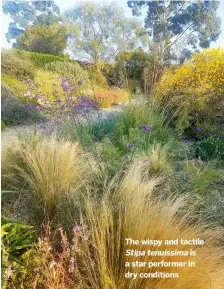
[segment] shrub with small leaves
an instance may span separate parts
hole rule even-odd
[[[224,160],[224,140],[223,138],[219,138],[212,137],[205,139],[196,143],[195,157],[200,158],[203,160],[208,160],[217,158],[218,159]]]
[[[50,63],[53,62],[57,61],[70,62],[70,60],[66,57],[57,56],[49,54],[40,53],[36,52],[32,52],[24,51],[30,58],[32,62],[36,67],[41,68],[45,68],[45,65]]]
[[[91,85],[90,80],[88,74],[88,72],[81,67],[78,63],[74,63],[62,61],[53,61],[55,62],[51,62],[45,65],[45,69],[52,72],[56,73],[62,77],[69,77],[75,83],[79,83],[77,82],[82,81],[83,87],[82,85],[82,89],[89,90],[91,89]]]
[[[34,79],[35,73],[35,68],[28,56],[23,53],[24,52],[17,50],[12,49],[8,50],[4,50],[2,51],[1,60],[2,60],[1,65],[2,73],[6,74],[10,76],[19,80],[30,79]]]

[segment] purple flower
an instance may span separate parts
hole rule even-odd
[[[82,79],[81,81],[80,79],[78,82],[78,85],[82,85],[83,83]]]
[[[62,84],[61,86],[64,92],[68,91],[69,87],[67,84]]]
[[[148,160],[146,159],[142,162],[144,163],[148,163]]]
[[[196,131],[199,132],[201,131],[201,128],[200,127],[196,127]]]
[[[134,147],[134,145],[130,143],[128,145],[127,143],[127,148],[130,149]]]
[[[78,99],[78,101],[74,106],[74,110],[77,112],[89,111],[91,109],[95,109],[97,108],[97,104],[92,100],[88,98],[80,96],[76,98]]]
[[[150,125],[144,124],[140,125],[137,127],[141,130],[146,131],[144,132],[149,132],[151,129]]]

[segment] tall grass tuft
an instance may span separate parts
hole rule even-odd
[[[152,178],[143,174],[141,165],[134,163],[122,181],[113,192],[109,190],[105,195],[101,202],[87,201],[86,214],[89,223],[91,234],[91,240],[95,249],[95,267],[98,272],[98,288],[111,289],[131,289],[142,288],[165,289],[171,288],[176,289],[211,289],[209,288],[219,289],[223,288],[223,250],[219,242],[223,233],[217,229],[213,228],[207,228],[205,224],[201,223],[196,223],[190,217],[191,211],[187,206],[187,197],[174,197],[165,198],[161,197],[162,193],[160,191],[160,197],[155,197],[156,193],[160,189],[159,184],[161,179],[157,177]],[[125,257],[127,247],[125,244],[125,238],[131,238],[138,240],[150,238],[151,239],[172,240],[177,238],[188,240],[199,238],[205,241],[205,246],[185,246],[180,244],[175,247],[162,245],[159,250],[195,250],[198,254],[193,258],[196,263],[196,268],[173,268],[165,267],[161,269],[155,268],[125,268],[125,261],[136,261],[136,257]],[[129,279],[124,277],[126,271],[137,272],[148,272],[165,271],[166,273],[175,271],[180,274],[178,279],[144,278]],[[148,261],[157,262],[162,260],[170,262],[174,261],[183,262],[188,262],[190,256],[180,257],[165,257],[148,256],[141,257],[141,261]],[[137,250],[144,250],[145,246],[138,246]],[[147,248],[153,250],[152,246]],[[136,248],[128,246],[132,249]]]
[[[3,144],[2,157],[2,179],[3,187],[13,189],[19,191],[26,191],[28,198],[32,199],[34,207],[40,209],[41,214],[48,218],[54,215],[62,197],[75,198],[83,186],[87,184],[91,179],[96,168],[94,162],[84,154],[78,144],[56,139],[56,137],[41,137],[37,135],[31,135],[21,139],[14,137],[14,141],[7,141]]]
[[[148,152],[137,158],[136,159],[136,160],[142,168],[142,173],[144,172],[149,175],[159,175],[164,174],[162,175],[169,173],[171,170],[171,159],[168,152],[169,147],[168,145],[164,146],[163,146],[159,143],[154,143],[156,144],[152,144],[148,151]]]

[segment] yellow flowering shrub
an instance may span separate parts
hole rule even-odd
[[[170,108],[172,112],[177,111],[177,115],[182,121],[182,125],[186,127],[189,123],[185,121],[190,117],[194,119],[194,117],[199,115],[215,117],[217,115],[222,115],[224,99],[224,49],[220,48],[215,48],[211,49],[206,49],[199,53],[194,54],[190,60],[175,69],[170,69],[165,72],[160,83],[157,84],[156,91],[153,97],[153,101]]]

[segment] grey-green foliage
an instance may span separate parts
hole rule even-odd
[[[75,84],[79,84],[77,83],[81,80],[83,82],[82,87],[86,89],[91,88],[91,83],[88,74],[88,72],[81,67],[78,63],[65,62],[61,61],[55,61],[45,65],[45,69],[56,73],[63,77],[68,77],[72,79],[74,83]]]
[[[161,64],[177,57],[179,58],[180,62],[183,62],[189,55],[192,51],[198,49],[198,46],[205,48],[209,47],[211,42],[217,40],[221,32],[221,19],[217,15],[217,10],[219,6],[219,1],[209,1],[205,0],[197,1],[153,1],[128,1],[128,6],[132,9],[133,15],[137,16],[141,15],[141,11],[144,7],[147,8],[147,12],[145,20],[145,27],[152,40],[153,45],[156,46],[159,52],[159,58]]]
[[[60,21],[60,11],[59,7],[55,3],[55,1],[25,1],[16,0],[12,1],[3,1],[2,8],[3,13],[10,16],[12,20],[9,24],[8,31],[6,34],[6,38],[9,43],[12,39],[16,39],[19,35],[23,34],[27,25],[34,25],[38,24],[43,25],[49,25],[56,22]]]
[[[138,21],[134,19],[126,17],[122,9],[116,6],[115,1],[109,4],[101,3],[86,2],[82,3],[81,2],[72,9],[66,10],[64,17],[67,28],[70,33],[69,41],[70,49],[76,58],[90,59],[96,63],[99,60],[109,60],[114,58],[119,51],[131,50],[142,45],[145,41],[141,36],[142,28]]]

